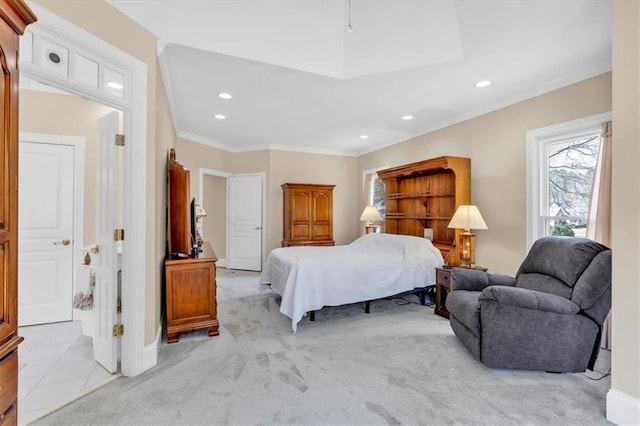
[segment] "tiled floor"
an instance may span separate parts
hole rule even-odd
[[[82,335],[81,322],[75,321],[24,327],[19,327],[19,335],[26,339],[19,345],[19,366],[18,423],[24,425],[97,388],[118,377],[120,374],[110,374],[93,359],[92,339]]]

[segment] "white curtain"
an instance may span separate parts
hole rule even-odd
[[[607,246],[610,246],[611,229],[611,172],[612,167],[611,160],[611,122],[607,122],[602,124],[602,130],[599,153],[595,171],[587,223],[586,236]]]
[[[603,122],[599,153],[595,171],[587,222],[586,236],[609,247],[611,243],[611,202],[612,158],[612,122]],[[611,333],[611,318],[609,314],[603,325],[603,333],[601,344],[603,348],[610,349]]]

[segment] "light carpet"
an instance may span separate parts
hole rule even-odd
[[[119,379],[39,420],[36,424],[51,425],[93,424],[216,425],[294,424],[299,425],[364,425],[393,424],[428,425],[437,424],[494,425],[609,425],[605,417],[605,399],[611,380],[598,373],[566,374],[490,369],[473,359],[453,334],[447,320],[433,313],[433,308],[419,305],[416,296],[372,302],[370,315],[364,313],[362,304],[324,308],[316,314],[316,322],[303,317],[296,334],[292,333],[290,320],[278,311],[279,298],[268,287],[259,285],[257,273],[218,270],[218,315],[220,323],[220,336],[208,338],[205,331],[181,335],[179,343],[161,345],[158,366],[138,376]],[[595,370],[609,371],[609,352],[603,351]]]

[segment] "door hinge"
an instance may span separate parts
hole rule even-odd
[[[116,337],[123,336],[124,332],[124,328],[123,324],[115,324],[113,327],[113,336]]]
[[[124,239],[124,230],[122,229],[115,229],[113,235],[114,241],[123,241]]]
[[[117,312],[119,315],[122,311],[122,307],[121,300],[122,299],[118,298],[117,303]]]
[[[125,135],[123,134],[116,134],[115,137],[115,145],[118,146],[125,146]]]

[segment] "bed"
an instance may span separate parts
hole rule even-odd
[[[390,296],[435,284],[435,268],[443,265],[443,259],[440,252],[429,240],[413,236],[378,233],[363,235],[348,245],[331,247],[308,246],[279,248],[275,249],[269,254],[260,279],[261,284],[270,284],[272,289],[281,296],[280,312],[291,318],[294,334],[297,329],[297,324],[307,312],[312,312],[326,306],[335,306],[378,299]]]

